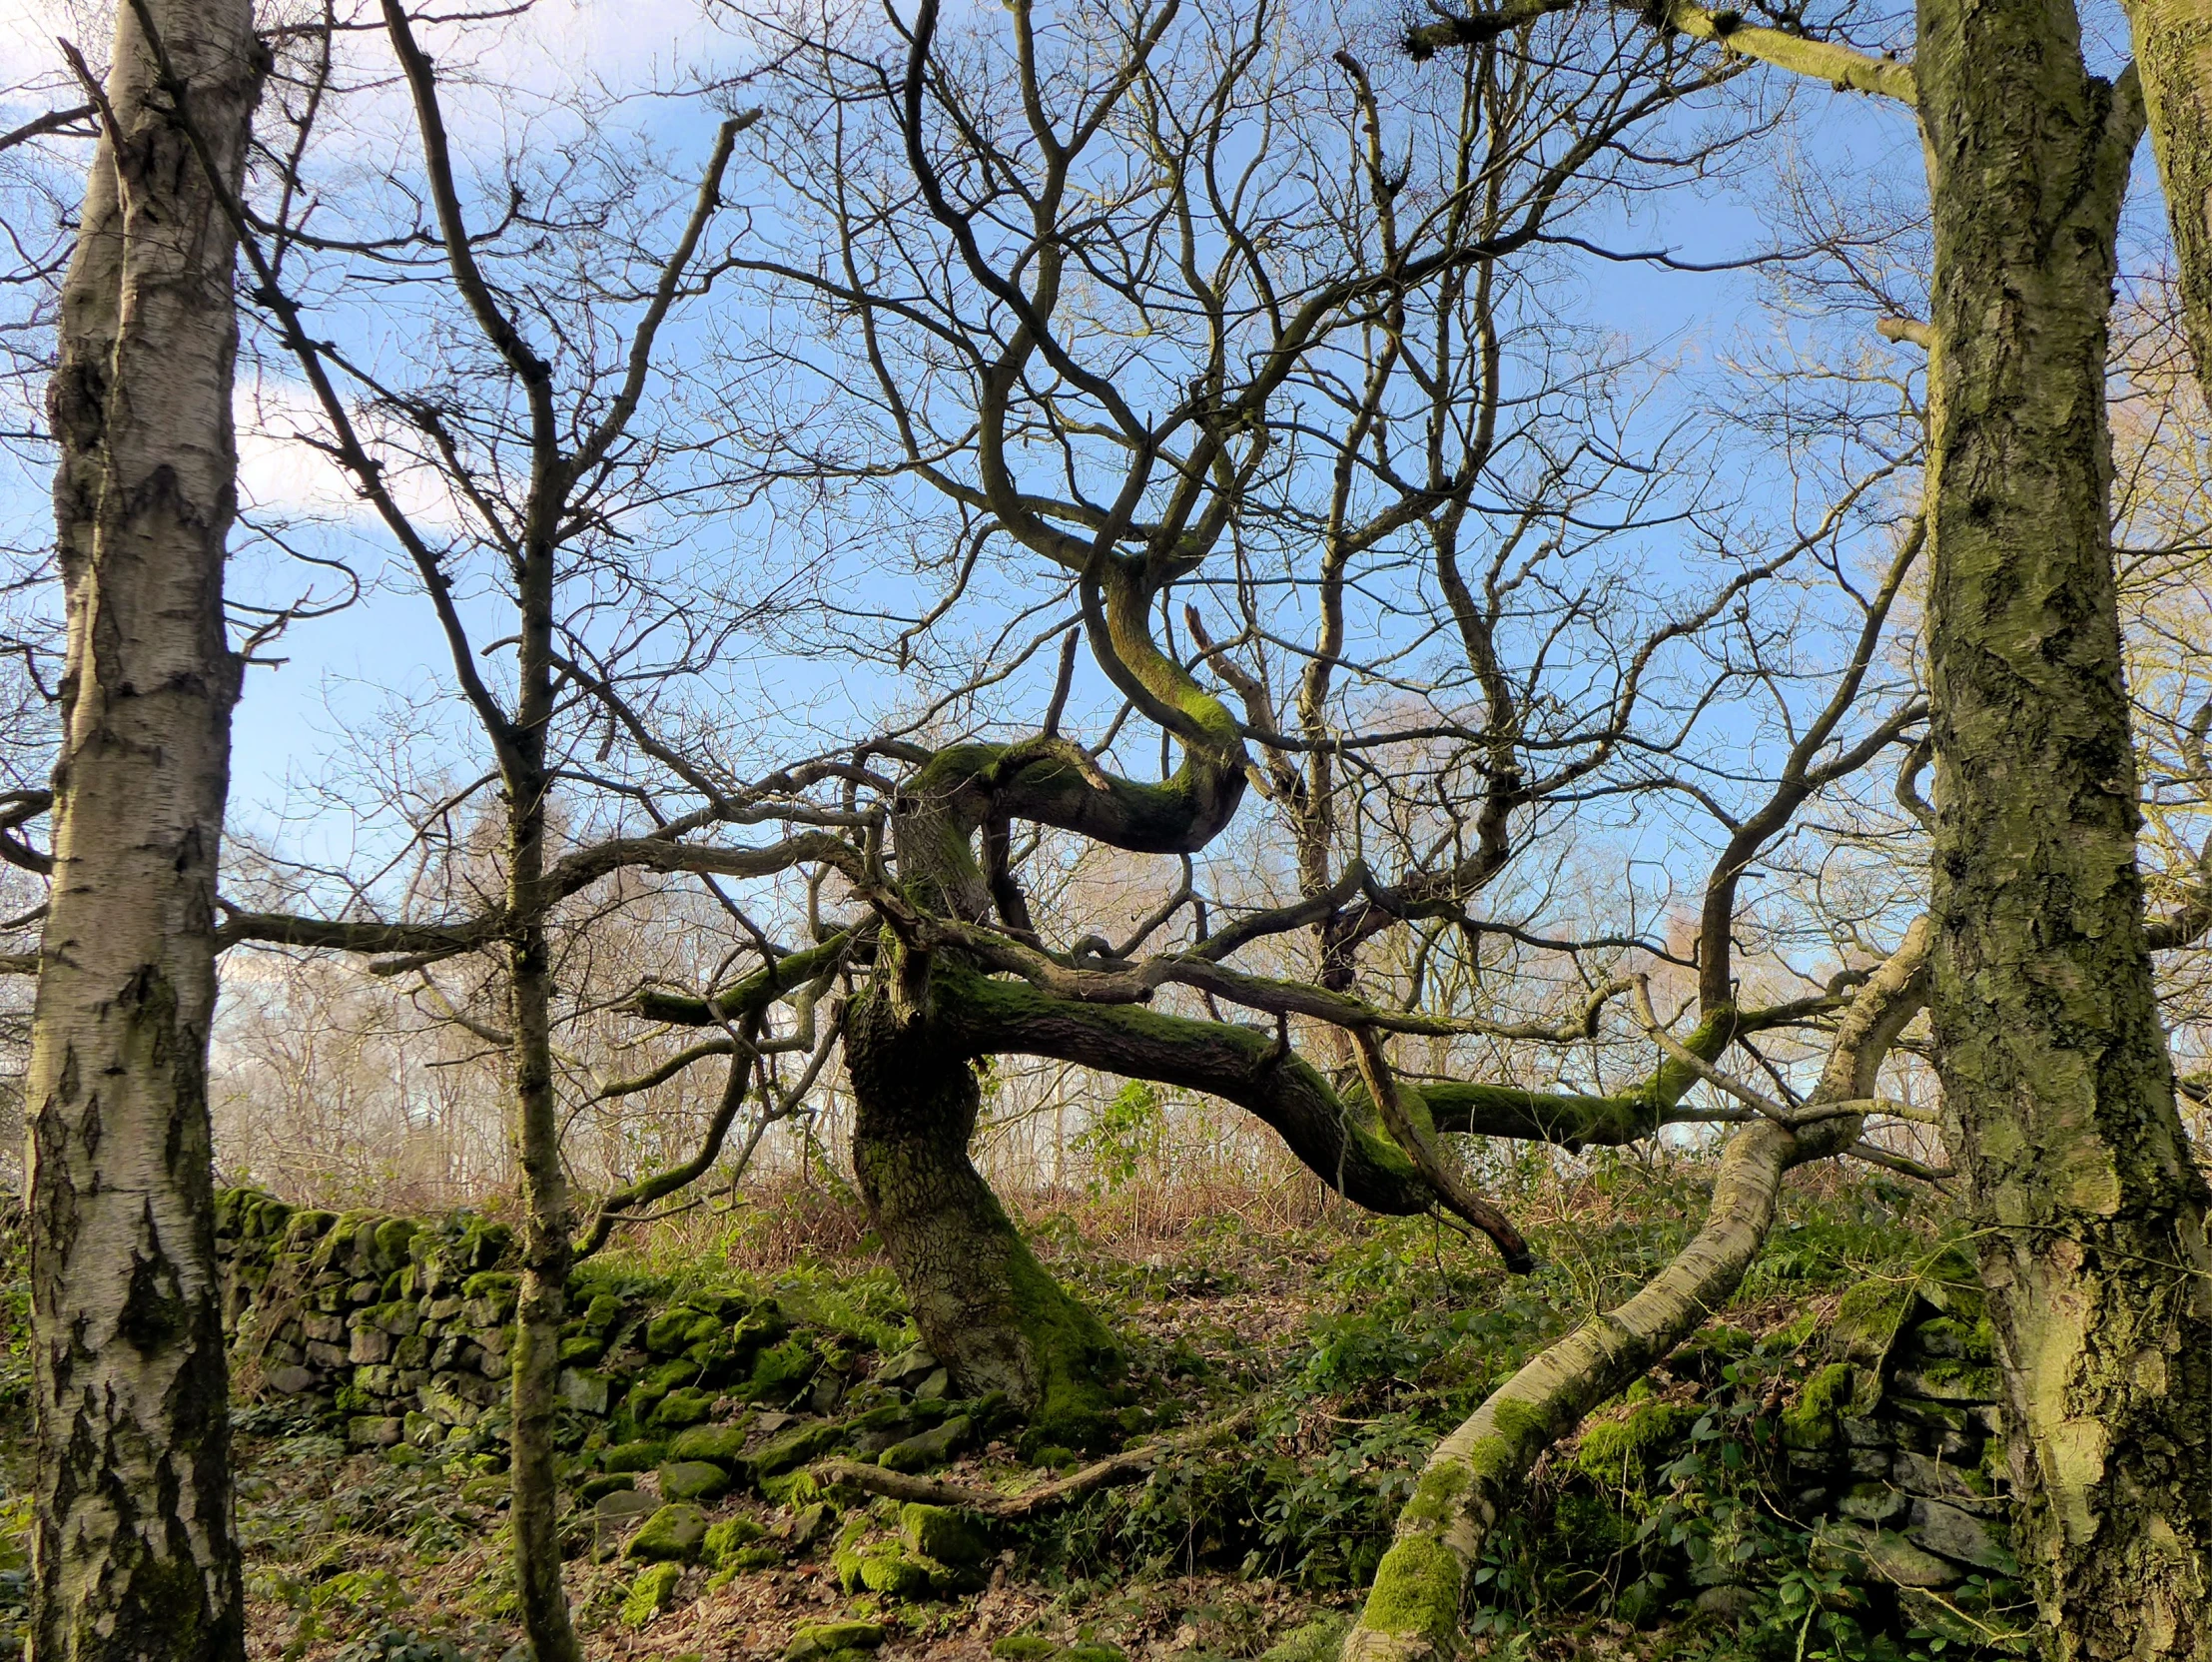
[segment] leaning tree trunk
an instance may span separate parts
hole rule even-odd
[[[1970,1187],[1982,1266],[2007,1377],[2016,1489],[2028,1509],[2025,1556],[2059,1657],[2212,1657],[2212,1260],[2205,1230],[2207,1195],[2177,1114],[2158,1015],[2136,863],[2137,800],[2108,527],[2107,327],[2118,209],[2141,120],[2128,95],[2086,74],[2069,9],[2036,0],[1921,0],[1917,77],[1933,187],[1935,250],[1928,510],[1933,561],[1930,638],[1938,802],[1932,897],[1935,934],[1931,1004],[1950,1144]]]
[[[1394,1538],[1343,1648],[1342,1662],[1422,1662],[1456,1653],[1462,1603],[1493,1535],[1509,1516],[1537,1459],[1603,1401],[1628,1387],[1723,1308],[1766,1242],[1786,1172],[1805,1161],[1830,1158],[1856,1141],[1864,1122],[1855,1114],[1817,1118],[1823,1105],[1862,1101],[1872,1094],[1884,1056],[1926,998],[1928,931],[1923,920],[1856,994],[1841,1022],[1820,1084],[1808,1102],[1808,1123],[1798,1130],[1763,1120],[1735,1134],[1723,1155],[1705,1224],[1680,1253],[1637,1294],[1553,1343],[1519,1369],[1433,1450],[1396,1522]]]
[[[852,1139],[856,1175],[873,1224],[886,1246],[925,1340],[969,1395],[1001,1390],[1030,1416],[1024,1447],[1093,1447],[1109,1436],[1114,1383],[1123,1366],[1118,1346],[1100,1318],[1063,1289],[1037,1259],[968,1156],[980,1108],[980,1083],[964,1049],[934,1029],[926,1013],[902,1009],[886,978],[856,1001],[847,1021],[846,1058],[857,1107]]]
[[[229,223],[163,92],[136,13],[123,9],[106,97],[112,122],[96,149],[76,252],[64,284],[61,353],[49,403],[61,455],[55,497],[68,622],[60,752],[54,776],[52,888],[42,947],[28,1091],[37,1472],[31,1653],[39,1662],[230,1659],[243,1653],[242,1589],[229,1479],[228,1386],[215,1258],[206,1064],[215,982],[213,912],[239,662],[227,644],[221,585],[237,468],[230,403],[237,344]],[[258,49],[246,0],[153,0],[149,8],[217,168],[236,186],[258,87]]]

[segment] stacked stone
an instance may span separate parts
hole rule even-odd
[[[426,1227],[413,1220],[374,1214],[295,1210],[255,1192],[233,1190],[219,1198],[217,1243],[226,1277],[226,1321],[237,1355],[260,1360],[264,1383],[283,1395],[326,1398],[346,1416],[352,1441],[386,1446],[405,1440],[426,1448],[478,1426],[502,1398],[512,1344],[516,1276],[498,1267],[509,1253],[511,1231],[463,1211]]]
[[[1998,1376],[1980,1290],[1966,1279],[1930,1277],[1908,1285],[1869,1285],[1847,1295],[1828,1339],[1833,1360],[1814,1375],[1783,1420],[1782,1431],[1798,1512],[1817,1527],[1817,1558],[1868,1585],[1892,1590],[1905,1616],[1937,1632],[1960,1626],[1959,1612],[2002,1602],[2002,1590],[1989,1584],[2017,1575],[2007,1524],[2009,1485],[2003,1459]],[[1988,1643],[1987,1626],[1976,1627],[1975,1639]]]

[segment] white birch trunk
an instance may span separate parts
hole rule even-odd
[[[52,894],[43,943],[28,1090],[38,1456],[33,1658],[192,1662],[243,1655],[242,1585],[231,1510],[226,1366],[214,1264],[206,1059],[215,985],[213,910],[239,661],[227,646],[221,595],[226,538],[235,508],[233,235],[200,161],[170,109],[136,12],[124,7],[106,94],[113,121],[93,160],[78,248],[65,281],[60,361],[49,403],[61,454],[55,500],[69,623],[60,756],[54,776]],[[236,186],[262,60],[247,0],[153,0],[148,11],[190,93],[187,110]]]

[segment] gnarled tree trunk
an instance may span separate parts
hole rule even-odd
[[[2212,1256],[2205,1235],[2207,1196],[2178,1117],[2157,1011],[2136,861],[2137,799],[2109,535],[2109,445],[2105,422],[2107,332],[2118,210],[2143,115],[2129,78],[2111,87],[2085,71],[2071,9],[2034,0],[1922,0],[1916,70],[1933,187],[1935,254],[1928,506],[1933,569],[1930,638],[1937,789],[1932,1007],[1949,1142],[1968,1183],[2009,1393],[2015,1490],[2029,1510],[2025,1556],[2059,1657],[2212,1657]]]
[[[203,167],[173,117],[137,13],[123,8],[77,250],[64,285],[61,355],[49,402],[61,453],[55,500],[69,626],[60,755],[54,776],[52,893],[44,934],[28,1090],[38,1469],[31,1654],[42,1662],[76,1658],[185,1662],[241,1656],[245,1629],[229,1470],[228,1383],[215,1262],[206,1063],[215,988],[213,910],[240,663],[227,644],[222,595],[226,536],[235,511],[233,237]],[[259,83],[259,52],[246,0],[152,0],[149,9],[219,169],[237,185]]]
[[[926,1012],[899,1009],[901,1002],[881,983],[858,1001],[848,1017],[846,1057],[857,1105],[853,1139],[855,1171],[873,1222],[887,1246],[926,1341],[970,1394],[1002,1390],[1031,1417],[1024,1447],[1095,1447],[1111,1433],[1112,1387],[1123,1363],[1117,1344],[1099,1317],[1063,1289],[1037,1259],[968,1156],[980,1106],[979,1082],[965,1050],[937,1031]]]

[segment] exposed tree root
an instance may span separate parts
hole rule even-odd
[[[968,1509],[984,1516],[1010,1520],[1024,1519],[1099,1490],[1141,1479],[1166,1455],[1192,1450],[1216,1442],[1248,1426],[1257,1414],[1256,1405],[1250,1405],[1222,1419],[1104,1458],[1063,1477],[1013,1495],[899,1472],[849,1459],[827,1460],[811,1468],[823,1483],[844,1483],[892,1499]]]

